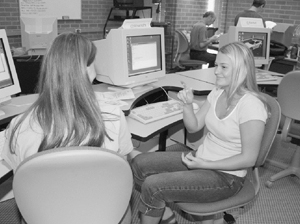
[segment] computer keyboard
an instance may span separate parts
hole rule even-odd
[[[172,116],[177,114],[182,113],[182,106],[180,102],[173,99],[170,100],[149,104],[143,106],[137,107],[131,110],[129,115],[130,117],[139,121],[145,124],[147,124],[164,118]]]

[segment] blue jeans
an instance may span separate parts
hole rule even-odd
[[[200,169],[190,170],[182,163],[181,158],[182,152],[174,152],[168,151],[166,152],[156,152],[140,154],[133,159],[132,164],[132,168],[137,189],[141,191],[141,195],[138,208],[140,212],[148,216],[156,217],[160,217],[163,213],[167,202],[199,202],[203,203],[208,202],[212,202],[224,199],[236,194],[242,187],[244,182],[244,178],[213,170],[206,170]]]

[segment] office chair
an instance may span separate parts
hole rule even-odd
[[[194,60],[190,59],[190,54],[189,56],[190,51],[189,42],[186,36],[183,32],[179,30],[175,30],[176,37],[177,41],[177,48],[176,53],[174,59],[174,64],[182,70],[198,69],[202,68],[202,65],[207,64],[206,62],[198,60]]]
[[[195,203],[177,202],[175,203],[180,209],[189,214],[193,217],[195,221],[206,220],[205,224],[206,223],[214,223],[213,216],[220,213],[225,212],[229,210],[242,207],[251,202],[255,198],[259,191],[260,185],[260,181],[258,168],[263,165],[276,135],[280,120],[281,113],[280,112],[280,107],[276,100],[272,97],[266,94],[262,93],[262,95],[267,99],[267,103],[270,107],[271,117],[267,120],[259,154],[255,165],[251,170],[253,174],[253,179],[252,181],[247,177],[245,181],[244,186],[237,194],[229,198],[219,201],[208,203]],[[182,150],[186,150],[185,147],[187,146],[176,144],[178,145],[169,146],[167,150],[175,151]]]
[[[278,101],[281,107],[282,113],[282,120],[281,140],[285,142],[290,142],[292,137],[300,140],[300,124],[295,122],[297,119],[298,123],[300,120],[300,74],[300,70],[287,73],[283,78],[278,87],[277,96]],[[295,153],[290,164],[289,165],[279,162],[272,160],[266,160],[271,164],[277,167],[284,169],[278,173],[272,176],[266,183],[266,187],[272,187],[273,183],[277,180],[290,175],[295,175],[300,179],[300,146],[298,145]]]
[[[97,224],[101,223],[110,224],[115,224],[119,223],[125,212],[128,207],[132,191],[133,181],[131,169],[127,161],[115,152],[101,148],[89,147],[67,147],[53,149],[38,153],[27,158],[20,164],[15,173],[13,183],[13,191],[17,205],[25,221],[29,224],[64,224],[68,223],[77,224],[87,223],[90,224]]]

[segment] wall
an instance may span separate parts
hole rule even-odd
[[[82,0],[82,20],[78,21],[59,21],[58,26],[60,32],[67,30],[73,31],[78,28],[80,28],[84,34],[93,40],[97,39],[101,39],[103,35],[102,31],[110,9],[113,4],[113,0]],[[164,15],[164,21],[170,23],[169,32],[173,36],[175,29],[191,29],[193,24],[197,22],[200,19],[207,8],[207,0],[163,0],[162,8]],[[300,24],[300,0],[267,0],[267,4],[262,14],[267,20],[271,20],[275,22],[296,24]],[[21,45],[20,36],[20,26],[18,0],[0,0],[0,28],[5,28],[8,32],[10,44],[17,47]],[[215,0],[216,8],[218,19],[215,24],[223,33],[229,26],[233,24],[233,20],[236,14],[241,11],[250,7],[252,0]],[[167,42],[167,48],[171,50],[171,42]],[[145,0],[146,4],[151,4],[151,0]],[[294,39],[294,43],[298,42],[300,45],[300,40]],[[153,15],[155,12],[155,8],[154,6]],[[109,24],[107,28],[111,28]]]
[[[86,36],[92,40],[101,39],[103,38],[103,28],[110,10],[113,5],[113,0],[82,0],[82,20],[58,20],[58,32],[71,31],[75,31],[75,29],[81,29],[82,33]],[[17,47],[21,47],[20,29],[19,10],[19,5],[18,0],[0,0],[0,29],[5,29],[9,37],[9,41],[11,46]],[[120,26],[121,22],[117,23],[113,22],[110,22],[107,27],[107,30],[113,26]],[[152,0],[145,0],[145,4],[152,4]],[[148,18],[148,15],[144,16]],[[145,14],[147,14],[145,9]]]
[[[68,31],[73,31],[76,29],[81,29],[84,34],[93,40],[102,37],[102,28],[104,24],[110,8],[112,5],[113,0],[82,0],[82,20],[64,20],[66,21],[58,20],[58,26],[59,32]],[[0,28],[6,30],[9,37],[9,41],[11,45],[17,47],[21,46],[20,34],[19,5],[18,0],[0,0]]]

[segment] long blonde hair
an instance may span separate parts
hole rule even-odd
[[[232,101],[236,95],[244,95],[246,92],[250,92],[258,98],[264,103],[266,108],[268,108],[266,101],[261,95],[257,85],[256,79],[255,64],[254,57],[252,52],[244,43],[240,42],[234,42],[228,44],[224,46],[219,49],[219,53],[226,55],[230,60],[233,67],[232,79],[227,92],[227,105],[231,105]]]
[[[59,147],[72,146],[77,146],[82,144],[90,146],[102,146],[105,136],[109,137],[106,132],[103,119],[93,91],[91,83],[88,77],[87,69],[94,61],[97,49],[91,41],[79,34],[71,33],[61,33],[54,41],[44,57],[39,76],[38,90],[39,96],[37,100],[23,115],[14,128],[10,140],[10,147],[12,152],[14,152],[13,139],[17,140],[18,129],[26,117],[32,113],[32,118],[39,123],[44,135],[38,151]]]

